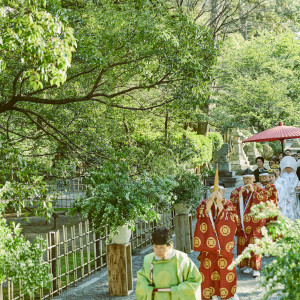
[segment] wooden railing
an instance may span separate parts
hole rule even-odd
[[[45,249],[45,262],[49,262],[50,268],[53,278],[50,289],[43,288],[35,291],[35,295],[31,297],[24,294],[22,290],[22,282],[14,283],[8,279],[4,282],[0,283],[0,300],[35,299],[51,299],[55,296],[60,294],[63,290],[68,289],[76,284],[81,280],[95,272],[100,270],[106,267],[106,240],[108,236],[108,228],[104,228],[101,233],[97,233],[91,229],[88,220],[75,225],[69,226],[63,226],[62,232],[59,230],[47,233],[47,248]],[[136,229],[132,234],[131,242],[133,251],[141,249],[151,244],[151,231],[157,226],[164,226],[170,229],[174,228],[174,212],[170,208],[161,213],[161,219],[157,222],[136,222]]]

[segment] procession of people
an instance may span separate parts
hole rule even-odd
[[[237,246],[237,255],[239,255],[251,244],[262,237],[262,228],[277,218],[259,219],[250,214],[252,207],[260,203],[269,201],[278,207],[282,215],[292,220],[300,219],[300,203],[299,199],[300,183],[298,176],[300,161],[300,150],[295,157],[291,156],[291,152],[289,150],[269,160],[269,168],[264,167],[264,157],[256,157],[257,170],[253,171],[248,168],[242,172],[243,185],[233,190],[229,199],[224,199],[225,187],[216,174],[215,183],[210,186],[210,194],[208,198],[203,200],[196,210],[197,221],[194,233],[194,250],[199,252],[198,260],[199,266],[199,272],[194,263],[182,252],[173,249],[173,244],[169,231],[165,228],[157,228],[152,235],[154,253],[145,257],[143,268],[138,273],[136,299],[154,300],[169,299],[210,299],[214,300],[223,299],[238,300],[237,287],[237,276],[236,269],[229,270],[228,266],[234,261],[233,249]],[[254,277],[260,277],[262,257],[252,252],[250,258],[245,258],[238,264],[238,268],[245,274],[250,274]]]

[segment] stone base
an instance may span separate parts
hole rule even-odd
[[[239,176],[227,177],[219,176],[219,180],[223,182],[226,188],[229,187],[241,186],[243,183],[242,178]],[[207,178],[207,182],[209,182],[213,183],[214,181],[214,176],[210,176]]]
[[[236,176],[235,171],[219,171],[219,176],[222,177],[232,177]]]
[[[234,171],[243,171],[248,168],[249,168],[249,164],[231,164],[231,169]]]

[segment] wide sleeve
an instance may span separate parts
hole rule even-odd
[[[201,205],[197,208],[197,221],[194,233],[194,250],[200,252],[204,251],[211,252],[219,250],[219,247],[216,235],[210,219],[207,213],[205,212],[206,208],[206,200],[204,200]]]
[[[267,190],[264,189],[260,187],[256,186],[254,186],[253,199],[253,204],[259,204],[261,202],[265,202],[269,199],[268,198]]]
[[[271,184],[267,184],[265,188],[265,189],[267,192],[267,201],[269,201],[275,204],[277,204],[278,200],[278,195],[277,190],[275,186],[276,185]]]
[[[237,213],[235,209],[230,201],[226,201],[226,205],[224,205],[224,209],[221,212],[217,218],[215,222],[215,226],[219,239],[219,241],[221,249],[221,253],[224,255],[231,253],[234,247],[234,236],[235,236],[238,224],[238,217]]]
[[[149,280],[143,267],[142,269],[137,272],[137,276],[136,295],[136,299],[139,300],[152,300],[152,295],[154,287],[151,284]]]
[[[236,210],[237,210],[238,205],[239,193],[240,188],[236,189],[232,191],[230,196],[230,200]]]
[[[201,300],[201,281],[202,279],[200,273],[197,268],[195,264],[192,262],[190,258],[186,257],[184,260],[184,266],[182,271],[183,273],[183,282],[182,282],[176,286],[172,286],[171,289],[172,296],[172,300]]]

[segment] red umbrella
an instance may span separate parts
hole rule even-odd
[[[279,126],[277,126],[254,135],[250,137],[243,141],[242,140],[243,143],[248,142],[256,142],[269,141],[280,140],[280,141],[282,145],[282,153],[283,151],[283,143],[285,139],[287,139],[300,138],[300,128],[289,126],[283,126],[281,121],[280,123],[279,121]]]

